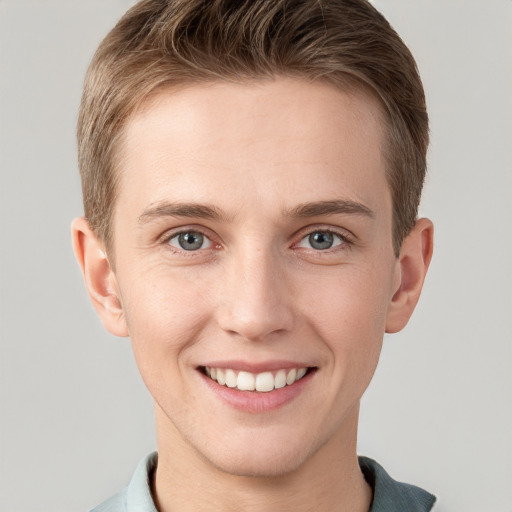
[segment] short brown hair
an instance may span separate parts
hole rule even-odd
[[[426,155],[428,144],[428,119],[423,88],[414,59],[405,44],[381,14],[367,0],[143,0],[128,11],[101,43],[87,72],[78,123],[78,148],[85,214],[92,228],[108,247],[112,241],[111,224],[117,187],[116,153],[126,120],[157,87],[220,80],[240,81],[273,77],[282,75],[329,81],[343,88],[354,88],[369,92],[379,100],[384,114],[387,140],[385,148],[386,170],[393,203],[393,244],[397,256],[404,238],[415,224],[426,168]]]

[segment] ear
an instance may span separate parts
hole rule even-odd
[[[419,219],[409,235],[404,239],[397,264],[397,281],[395,291],[388,309],[386,328],[386,333],[394,333],[403,329],[409,320],[419,299],[427,271],[431,260],[433,249],[433,223],[428,219]]]
[[[92,302],[104,326],[111,334],[122,337],[128,336],[128,331],[115,275],[106,254],[103,244],[93,232],[85,218],[76,218],[72,224],[72,240],[74,252],[83,274],[86,287]]]

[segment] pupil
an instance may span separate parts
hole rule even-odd
[[[188,233],[184,233],[179,236],[179,243],[182,248],[186,250],[193,250],[198,249],[202,246],[204,237],[199,233],[190,232]]]
[[[314,232],[309,237],[309,241],[312,247],[319,250],[323,250],[328,249],[332,246],[333,242],[333,234],[326,232]]]

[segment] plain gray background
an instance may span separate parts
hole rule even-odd
[[[375,5],[385,14],[415,54],[425,84],[431,119],[432,141],[429,159],[430,171],[421,212],[436,222],[436,245],[434,259],[418,310],[404,333],[387,337],[378,372],[363,401],[358,451],[379,460],[394,477],[421,485],[440,496],[440,512],[512,512],[512,165],[512,0],[375,0]],[[126,484],[139,459],[155,447],[151,400],[138,375],[127,340],[113,338],[103,330],[88,301],[70,246],[69,228],[72,218],[82,212],[75,152],[74,130],[83,74],[95,48],[115,20],[133,3],[127,0],[0,0],[0,225],[1,229],[0,294],[1,347],[0,510],[12,512],[83,512]]]

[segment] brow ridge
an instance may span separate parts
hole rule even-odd
[[[350,200],[341,199],[332,200],[302,203],[291,209],[286,211],[286,215],[295,218],[306,218],[318,216],[322,216],[335,214],[356,215],[366,216],[372,219],[375,218],[375,213],[368,207],[361,203]]]
[[[194,203],[184,203],[163,201],[152,205],[145,209],[143,213],[139,216],[138,221],[141,224],[147,223],[153,219],[161,217],[188,217],[218,220],[223,220],[225,217],[224,213],[218,208],[213,205]]]
[[[170,202],[164,201],[152,205],[145,209],[143,213],[139,216],[138,221],[141,224],[147,223],[153,219],[163,217],[179,217],[198,218],[222,221],[227,219],[226,214],[220,209],[213,205],[207,204]],[[373,219],[375,215],[371,209],[361,203],[350,200],[340,199],[333,200],[310,202],[306,202],[284,211],[285,216],[293,218],[307,218],[337,214],[366,216]]]

